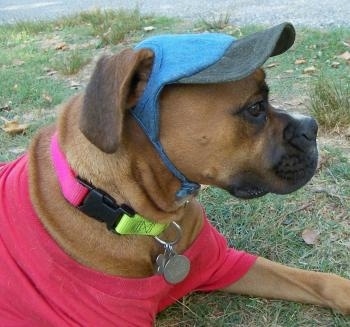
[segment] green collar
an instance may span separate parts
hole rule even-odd
[[[153,222],[135,213],[133,217],[126,214],[124,214],[121,218],[118,224],[116,225],[114,230],[119,234],[124,235],[131,235],[129,234],[139,235],[158,236],[167,228],[169,224],[162,224]]]
[[[89,190],[82,203],[78,208],[87,215],[95,219],[106,223],[108,229],[122,235],[139,235],[158,236],[167,228],[169,224],[162,224],[151,221],[138,214],[130,207],[124,204],[118,205],[113,198],[106,193],[85,182],[78,178],[78,181]]]

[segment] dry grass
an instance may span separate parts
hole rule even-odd
[[[319,123],[325,128],[329,130],[350,126],[350,80],[337,83],[324,78],[319,78],[316,82],[312,90],[310,98],[310,103],[309,105],[311,114],[315,116]]]

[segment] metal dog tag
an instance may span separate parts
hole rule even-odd
[[[156,259],[156,269],[158,274],[162,274],[164,273],[164,269],[166,264],[170,258],[170,257],[174,255],[174,251],[171,245],[169,244],[165,244],[164,247],[165,249],[164,254],[159,254],[157,258]]]
[[[171,242],[166,242],[155,236],[155,238],[159,243],[163,245],[164,249],[164,254],[159,254],[156,260],[156,270],[158,274],[162,274],[164,278],[167,282],[172,284],[176,284],[182,281],[186,278],[189,273],[190,269],[190,260],[186,256],[177,254],[173,246],[180,240],[181,236],[181,227],[173,221],[172,225],[176,228],[177,232],[177,236],[175,240]]]
[[[182,255],[174,254],[166,263],[163,270],[163,274],[166,281],[172,284],[176,284],[184,280],[187,276],[190,270],[190,262],[188,258],[186,256]]]
[[[156,260],[156,266],[157,274],[162,274],[164,273],[164,269],[167,261],[164,254],[159,254]]]

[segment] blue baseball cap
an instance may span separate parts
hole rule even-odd
[[[200,84],[219,83],[240,80],[248,76],[264,64],[268,58],[283,53],[293,45],[295,38],[295,31],[293,25],[289,23],[284,23],[239,39],[225,34],[216,33],[164,35],[156,36],[146,39],[137,45],[134,49],[150,49],[154,54],[154,60],[152,70],[144,92],[137,104],[132,110],[132,114],[152,143],[166,166],[181,181],[181,186],[177,193],[177,198],[182,199],[197,192],[200,186],[196,183],[188,180],[174,165],[168,157],[159,139],[159,96],[165,85],[174,84]]]

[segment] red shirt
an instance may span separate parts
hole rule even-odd
[[[246,273],[256,260],[255,256],[228,247],[225,238],[205,219],[204,225],[197,239],[184,254],[191,260],[191,272],[184,281],[175,285],[168,284],[161,275],[155,275],[149,278],[133,279],[116,277],[92,270],[78,263],[68,256],[47,233],[37,216],[30,202],[28,186],[27,159],[26,154],[13,162],[0,167],[0,326],[54,327],[77,326],[115,326],[120,327],[143,326],[152,326],[156,314],[189,292],[196,290],[208,291],[222,288],[236,281]]]

